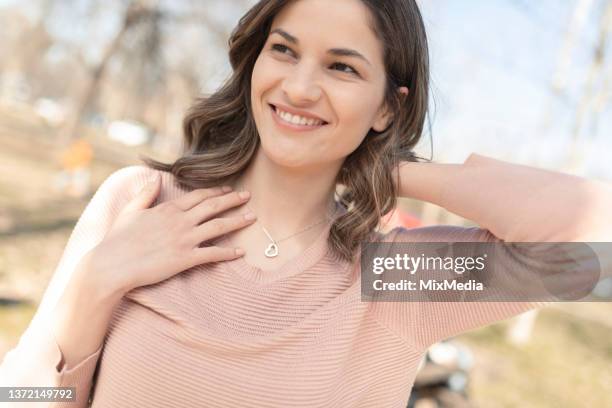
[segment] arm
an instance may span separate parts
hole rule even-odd
[[[575,176],[522,165],[513,164],[472,153],[463,164],[414,163],[407,162],[400,164],[399,177],[399,194],[403,197],[409,197],[431,202],[472,221],[492,232],[496,237],[509,242],[582,242],[609,241],[611,237],[612,213],[612,186],[604,183]]]
[[[401,163],[399,174],[399,195],[433,203],[475,222],[485,228],[473,227],[435,226],[411,229],[395,229],[386,235],[384,242],[408,243],[413,242],[549,242],[606,240],[612,230],[611,208],[612,204],[612,189],[605,184],[573,176],[520,165],[516,165],[472,154],[464,164]],[[426,347],[439,340],[506,319],[534,308],[545,306],[548,302],[375,302],[370,307],[378,321],[403,338],[419,347]],[[511,252],[497,260],[509,273],[518,273],[523,266]],[[610,255],[601,251],[599,255],[604,275],[610,273]]]
[[[0,365],[0,386],[35,386],[76,387],[77,402],[63,405],[74,408],[86,406],[92,383],[94,373],[102,348],[103,341],[112,312],[121,297],[118,292],[88,279],[87,255],[104,237],[118,213],[145,183],[151,171],[143,166],[132,166],[116,171],[102,184],[79,219],[72,233],[56,270],[53,275],[33,318],[16,347],[8,352]],[[35,406],[59,407],[63,404],[40,403]]]
[[[68,371],[101,352],[104,338],[114,310],[123,296],[123,292],[119,290],[119,285],[114,286],[109,282],[98,282],[91,279],[91,272],[86,255],[75,271],[73,276],[68,283],[53,312],[50,316],[50,328],[61,351],[61,360],[57,367],[58,372],[62,372],[65,366]]]

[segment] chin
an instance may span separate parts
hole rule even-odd
[[[313,163],[307,160],[304,154],[303,150],[297,149],[293,146],[287,146],[284,148],[279,145],[283,143],[275,143],[272,141],[266,141],[268,142],[261,141],[260,146],[260,153],[269,161],[278,166],[295,169],[313,166]],[[272,143],[272,147],[268,145]]]
[[[308,163],[303,161],[303,157],[296,157],[292,154],[283,154],[279,152],[267,152],[266,155],[270,161],[274,163],[279,166],[290,168],[300,168],[308,165]]]

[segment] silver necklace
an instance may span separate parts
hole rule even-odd
[[[279,248],[278,244],[283,241],[286,240],[313,228],[318,225],[328,220],[333,217],[326,217],[315,223],[310,225],[303,229],[286,237],[276,240],[275,240],[263,225],[260,225],[263,231],[266,235],[270,241],[265,250],[264,251],[265,256],[269,258],[273,258],[279,255]],[[251,208],[245,202],[245,206],[252,212]],[[239,191],[245,191],[241,187]],[[260,222],[257,219],[256,222]],[[333,216],[336,211],[334,211]]]

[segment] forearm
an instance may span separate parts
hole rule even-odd
[[[63,357],[63,361],[58,368],[58,372],[64,366],[70,369],[98,350],[103,342],[114,310],[121,299],[123,293],[104,284],[97,284],[93,279],[85,259],[67,285],[66,289],[60,298],[52,316],[50,323]]]
[[[409,197],[431,202],[472,221],[492,232],[496,236],[507,241],[588,241],[605,240],[611,229],[610,210],[612,206],[612,188],[605,184],[570,175],[506,162],[472,154],[464,164],[403,163],[400,169],[400,196]]]

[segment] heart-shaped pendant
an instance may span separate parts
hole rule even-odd
[[[265,252],[266,257],[273,258],[271,257],[276,257],[278,254],[278,247],[276,243],[270,243],[266,249]]]

